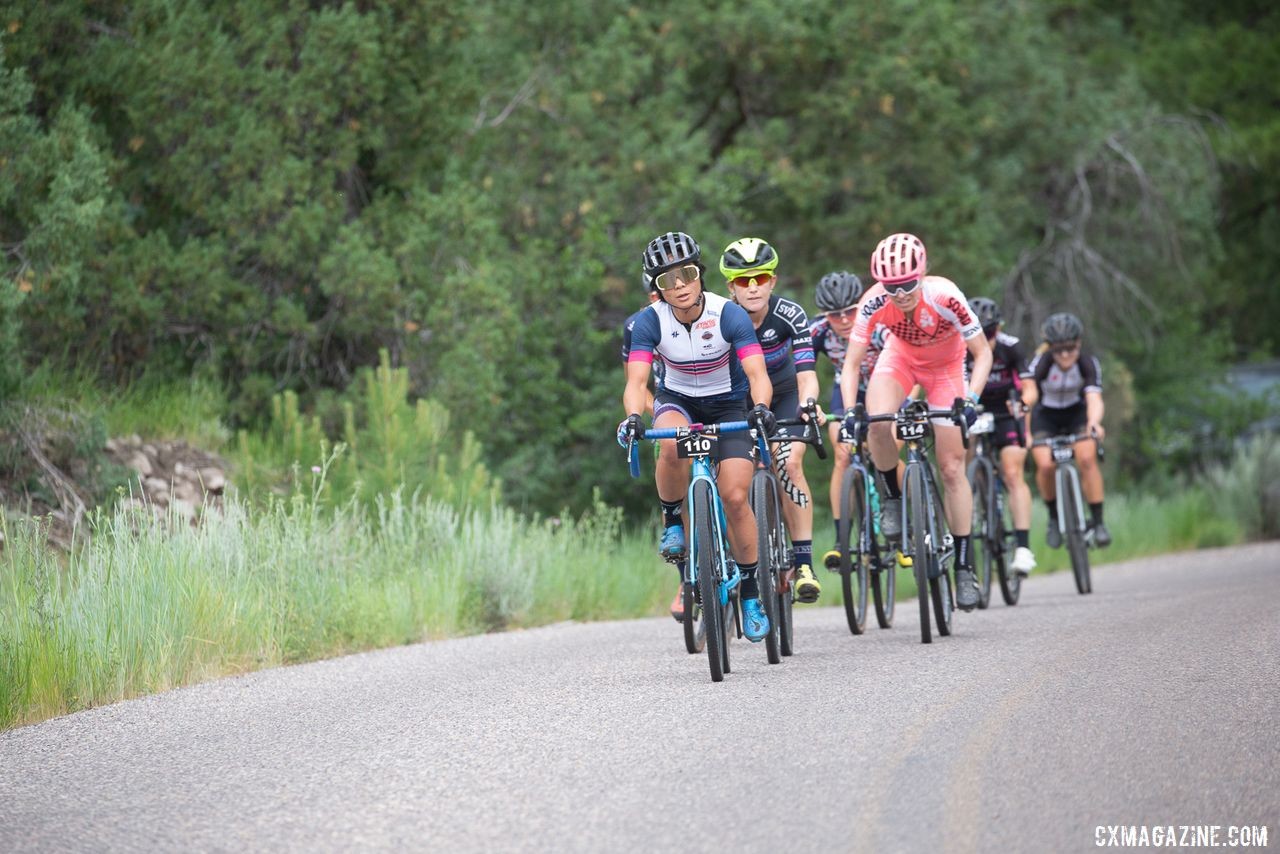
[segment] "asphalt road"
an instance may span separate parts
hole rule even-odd
[[[769,667],[762,647],[733,642],[733,670],[720,685],[710,683],[705,656],[689,656],[670,619],[569,625],[413,646],[217,681],[0,734],[0,851],[241,850],[726,851],[1067,851],[1093,849],[1113,825],[1206,825],[1267,826],[1269,848],[1280,847],[1280,542],[1115,564],[1096,571],[1092,596],[1077,596],[1068,573],[1029,579],[1020,606],[957,616],[955,635],[921,646],[911,603],[899,607],[896,628],[852,638],[838,608],[797,608],[796,656]]]

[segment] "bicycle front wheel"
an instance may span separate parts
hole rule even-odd
[[[851,465],[845,476],[841,501],[841,516],[845,542],[840,543],[840,568],[844,605],[848,626],[852,634],[859,635],[865,631],[866,625],[869,579],[869,564],[872,556],[867,553],[867,547],[872,541],[873,533],[867,526],[865,473]]]
[[[948,562],[954,566],[956,557],[954,551],[947,555],[942,545],[947,540],[947,529],[939,495],[935,488],[931,493],[927,502],[932,520],[930,539],[932,547],[930,581],[929,581],[935,621],[939,636],[950,636],[954,611],[954,594]]]
[[[770,664],[776,664],[781,662],[777,573],[784,571],[778,555],[786,549],[779,541],[779,532],[782,526],[777,496],[777,483],[772,473],[764,469],[758,469],[752,477],[750,498],[757,529],[757,549],[758,567],[756,575],[760,598],[770,625],[768,632],[764,639],[767,659]],[[785,530],[780,536],[785,537]]]
[[[930,597],[928,573],[932,558],[928,532],[928,521],[924,488],[923,475],[918,466],[908,466],[903,488],[903,499],[907,509],[906,528],[903,532],[903,542],[909,544],[911,554],[919,608],[921,640],[926,644],[933,642],[930,621]]]
[[[1083,528],[1083,522],[1078,511],[1078,496],[1073,493],[1066,495],[1059,494],[1059,500],[1064,502],[1066,529],[1064,533],[1078,593],[1087,594],[1091,592],[1091,583],[1088,551]]]
[[[720,606],[719,593],[721,579],[723,542],[721,538],[710,484],[705,480],[699,480],[694,484],[689,512],[693,521],[694,539],[690,557],[697,569],[697,583],[705,626],[705,647],[713,683],[722,681],[727,668],[727,644],[724,609]]]
[[[996,549],[992,535],[994,527],[989,511],[991,506],[993,482],[990,472],[980,458],[975,460],[971,468],[969,477],[972,495],[971,547],[973,551],[973,562],[979,590],[978,609],[985,609],[989,606],[994,558]]]
[[[993,504],[990,513],[990,518],[995,526],[994,539],[998,546],[995,556],[996,567],[1003,599],[1007,606],[1017,605],[1020,596],[1021,578],[1010,566],[1009,555],[1016,546],[1009,495],[998,487],[993,492]]]
[[[695,654],[703,652],[705,647],[706,623],[705,616],[696,594],[694,585],[686,581],[683,585],[682,597],[684,608],[684,618],[683,625],[684,637],[688,653]]]

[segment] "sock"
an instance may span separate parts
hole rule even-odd
[[[898,480],[897,466],[895,465],[892,469],[885,471],[879,471],[886,488],[886,497],[889,499],[901,499],[901,492]]]
[[[1054,500],[1046,500],[1045,503],[1048,509],[1049,521],[1050,525],[1055,526],[1058,524],[1057,503],[1056,499]]]
[[[802,565],[806,564],[812,566],[812,540],[805,540],[803,541],[793,541],[793,568],[797,569]]]
[[[838,518],[834,518],[833,522],[835,530],[835,540],[838,544],[840,538],[841,528],[840,529],[841,520]]]
[[[670,527],[676,525],[682,525],[681,511],[683,502],[683,498],[674,502],[670,502],[660,499],[662,509],[664,518],[664,527]]]
[[[1091,512],[1092,520],[1094,525],[1103,524],[1103,502],[1099,502],[1095,503],[1090,503],[1089,506]]]
[[[756,574],[758,566],[758,562],[748,564],[739,564],[739,572],[741,576],[740,589],[740,595],[743,600],[759,598],[759,589]]]
[[[955,535],[954,539],[956,550],[956,563],[957,569],[971,569],[972,565],[970,551],[970,543],[971,535]]]
[[[1016,546],[1022,548],[1029,548],[1029,530],[1015,530]]]

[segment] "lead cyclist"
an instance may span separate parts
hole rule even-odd
[[[861,300],[845,365],[858,365],[865,355],[877,324],[883,322],[891,333],[869,380],[866,395],[867,410],[871,416],[895,412],[914,384],[921,385],[931,408],[948,409],[956,398],[966,398],[965,418],[971,425],[976,417],[976,405],[992,366],[992,351],[961,290],[949,279],[929,274],[925,244],[913,234],[899,233],[882,239],[871,258],[871,271],[876,283]],[[965,471],[965,453],[959,428],[950,424],[934,424],[935,454],[944,485],[946,514],[955,541],[957,605],[966,612],[975,608],[980,598],[972,566],[971,535],[972,492]],[[885,489],[881,509],[881,531],[894,543],[901,541],[901,486],[897,469],[898,455],[890,422],[871,423],[867,444]],[[857,371],[845,370],[841,379],[844,400],[856,399]],[[965,349],[974,357],[967,389],[964,378]]]

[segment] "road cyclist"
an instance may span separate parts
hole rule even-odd
[[[749,419],[765,436],[773,431],[772,390],[762,350],[747,311],[725,298],[704,289],[700,247],[687,233],[670,231],[651,240],[643,252],[643,272],[653,277],[660,299],[644,311],[632,328],[623,401],[625,416],[618,429],[618,441],[626,447],[645,436],[643,415],[652,363],[660,357],[665,367],[653,402],[654,428],[674,428],[748,420],[747,395],[754,402]],[[717,480],[733,555],[739,572],[744,636],[755,643],[765,638],[771,628],[757,587],[757,529],[747,495],[754,468],[749,434],[740,432],[721,435],[716,443]],[[667,559],[684,559],[687,551],[685,499],[689,483],[689,462],[678,457],[675,441],[662,441],[656,469],[657,491],[665,522],[659,552]]]
[[[771,409],[777,419],[788,420],[803,417],[801,403],[816,400],[819,390],[807,313],[800,304],[774,293],[779,256],[774,247],[762,239],[749,237],[733,241],[723,250],[718,268],[726,280],[731,298],[748,313],[762,350],[773,391]],[[782,501],[782,514],[791,542],[791,566],[795,598],[802,603],[814,603],[820,596],[821,586],[812,569],[813,510],[803,463],[806,445],[800,442],[783,442],[775,446],[773,464],[786,499]]]
[[[860,303],[845,364],[858,364],[867,353],[876,324],[883,322],[891,332],[873,371],[866,392],[866,410],[872,417],[894,413],[916,383],[922,387],[931,410],[949,409],[958,397],[968,400],[963,417],[970,423],[976,418],[976,404],[991,369],[992,353],[962,291],[950,279],[929,274],[925,244],[915,234],[897,233],[882,239],[871,257],[871,273],[876,282]],[[955,543],[956,603],[962,610],[972,610],[979,601],[970,545],[972,495],[965,471],[965,451],[960,427],[939,418],[934,424],[936,462],[944,483],[946,514]],[[883,486],[880,527],[888,541],[901,542],[902,494],[898,471],[898,450],[890,421],[872,422],[866,441]],[[852,370],[842,372],[842,395],[846,401],[857,398],[857,376]],[[964,375],[964,354],[967,348],[974,360],[967,388]],[[851,434],[857,427],[849,413],[845,426]]]

